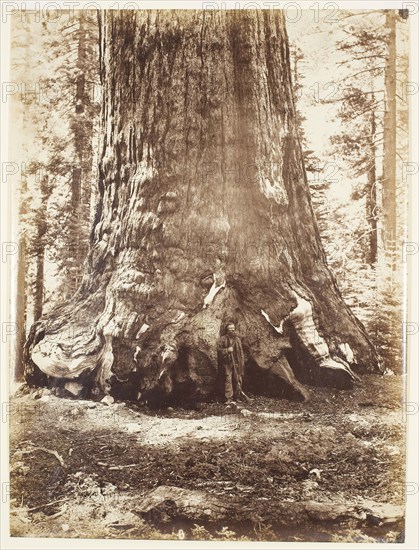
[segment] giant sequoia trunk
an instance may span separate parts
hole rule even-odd
[[[313,214],[296,128],[284,18],[280,11],[107,11],[101,23],[101,74],[103,86],[103,132],[99,182],[100,196],[83,283],[72,301],[33,326],[26,348],[27,380],[40,384],[43,373],[53,378],[76,379],[100,392],[119,391],[157,400],[204,399],[215,393],[217,385],[217,340],[227,319],[234,319],[243,344],[246,362],[245,378],[253,389],[303,399],[307,396],[303,383],[348,386],[356,376],[352,369],[375,371],[379,368],[374,350],[363,328],[345,304],[328,269]]]

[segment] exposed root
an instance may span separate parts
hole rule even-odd
[[[297,306],[289,313],[289,319],[299,339],[301,345],[305,350],[313,359],[316,365],[321,368],[344,371],[353,381],[359,380],[348,364],[342,360],[337,361],[331,357],[328,345],[324,338],[318,332],[313,316],[312,306],[309,301],[300,296],[294,290],[293,294],[297,302]]]
[[[308,400],[308,393],[298,378],[298,369],[308,371],[312,365],[329,374],[329,382],[333,385],[334,372],[343,373],[336,377],[341,388],[347,386],[343,378],[353,381],[358,379],[344,359],[331,356],[328,345],[317,329],[311,303],[294,291],[293,296],[298,304],[279,322],[272,322],[266,310],[259,310],[264,321],[249,310],[245,310],[233,289],[229,288],[214,302],[215,295],[226,286],[224,275],[219,269],[213,276],[213,284],[204,301],[205,308],[191,313],[178,308],[170,309],[153,318],[118,307],[112,294],[99,317],[95,336],[90,337],[90,354],[83,353],[83,333],[72,339],[64,340],[64,330],[52,336],[45,334],[33,346],[31,359],[41,371],[53,378],[71,380],[83,384],[88,383],[96,396],[111,393],[116,386],[122,399],[134,399],[140,394],[142,399],[158,403],[205,400],[222,392],[222,375],[217,354],[217,342],[226,319],[234,318],[234,312],[238,311],[239,334],[246,352],[247,370],[255,368],[266,374],[265,381],[273,386],[269,390],[273,395],[286,396],[301,400]],[[294,355],[290,353],[291,343],[284,329],[286,319],[298,336],[293,344],[297,351]],[[352,350],[346,345],[344,349],[347,358]],[[303,357],[299,356],[298,349],[304,350]],[[307,365],[304,357],[310,358]],[[259,337],[254,338],[256,330]],[[253,393],[252,386],[247,387]]]

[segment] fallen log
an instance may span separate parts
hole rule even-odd
[[[321,503],[313,501],[302,503],[308,517],[316,521],[336,521],[348,519],[356,519],[379,525],[401,521],[404,517],[404,507],[387,503],[379,503],[372,501],[363,501],[361,504],[357,503],[350,504],[350,503],[339,504],[334,502],[328,503]]]
[[[192,520],[218,521],[222,520],[247,521],[260,520],[258,501],[244,501],[238,497],[228,496],[217,496],[201,490],[192,490],[171,486],[160,486],[146,494],[134,507],[134,511],[146,519],[165,522],[181,517]],[[287,525],[291,522],[295,525],[299,523],[338,523],[350,520],[355,520],[360,524],[368,524],[379,525],[395,523],[402,521],[404,517],[404,507],[397,505],[364,500],[357,502],[340,503],[332,501],[328,502],[305,501],[287,502],[275,502],[267,510],[265,501],[263,513],[270,522]]]
[[[146,518],[154,520],[167,520],[173,517],[179,516],[196,520],[208,520],[215,521],[224,519],[230,517],[234,517],[236,503],[235,499],[226,499],[220,498],[203,491],[197,490],[190,490],[172,486],[160,486],[148,493],[135,509],[137,513]]]

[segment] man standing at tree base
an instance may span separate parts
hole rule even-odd
[[[244,371],[244,357],[240,338],[237,335],[234,321],[229,321],[226,327],[226,331],[225,335],[221,336],[218,343],[218,351],[220,351],[222,367],[224,371],[224,396],[227,404],[232,404],[234,399],[238,399],[243,395],[242,388],[242,382]]]

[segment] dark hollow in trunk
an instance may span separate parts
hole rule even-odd
[[[263,371],[274,393],[304,399],[308,395],[301,381],[349,387],[356,376],[353,371],[380,371],[376,354],[363,328],[345,304],[327,265],[313,213],[296,126],[284,17],[281,11],[187,11],[106,11],[101,22],[101,76],[103,85],[102,134],[98,206],[84,278],[72,301],[47,316],[33,327],[26,346],[26,369],[28,382],[39,383],[41,372],[52,378],[92,380],[94,395],[112,391],[112,386],[130,395],[162,402],[211,399],[220,379],[216,343],[227,320],[234,319],[245,350],[247,386],[253,374]]]

